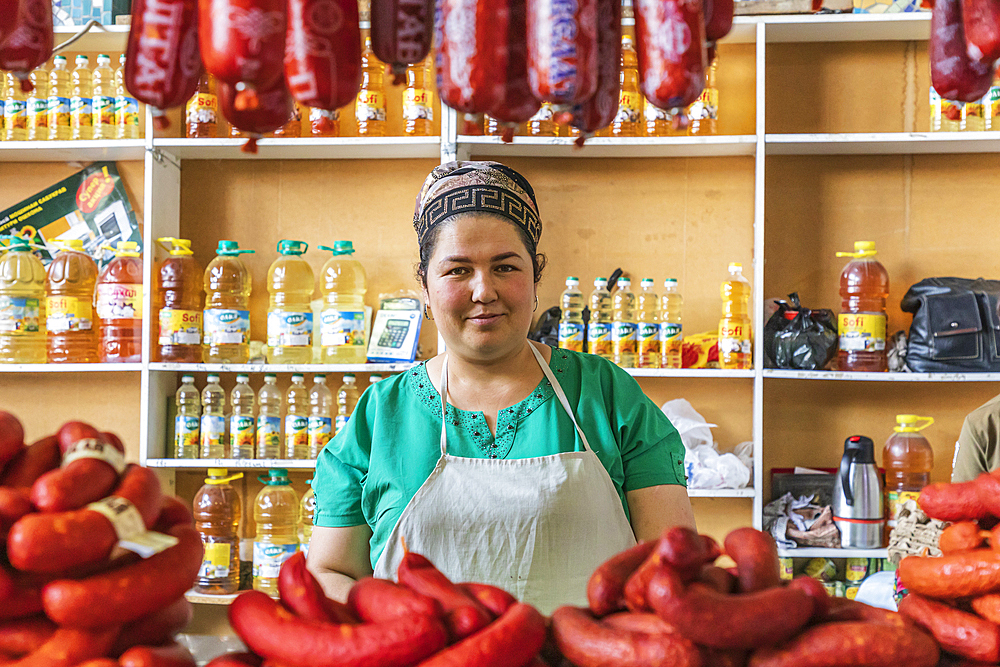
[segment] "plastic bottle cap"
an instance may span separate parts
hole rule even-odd
[[[172,256],[189,256],[194,254],[191,248],[191,240],[185,239],[180,239],[172,237],[162,237],[155,240]]]
[[[270,379],[276,379],[276,375],[271,373],[267,373],[269,374],[265,374],[265,380]]]
[[[238,242],[229,240],[220,240],[217,249],[216,254],[222,256],[237,256],[243,253],[253,253],[256,251],[250,250],[239,249]]]
[[[664,282],[664,287],[676,286],[678,282],[677,279],[673,278],[667,278]]]
[[[106,61],[109,63],[111,59],[109,55],[107,54],[98,54],[98,59],[99,63],[102,60]]]
[[[82,55],[77,55],[75,58],[75,63],[78,64],[83,63],[85,64],[89,62],[88,56],[80,54]]]
[[[58,62],[61,63],[66,63],[67,60],[65,56],[59,55],[55,55],[53,59],[54,64]]]
[[[579,278],[571,276],[566,278],[566,284],[568,285],[571,283],[575,284],[579,284]]]
[[[9,238],[8,246],[7,249],[11,251],[29,251],[30,248],[28,240],[20,236],[12,234]]]
[[[308,249],[308,243],[301,241],[284,239],[284,240],[279,241],[277,248],[279,254],[286,256],[296,256],[304,254]]]
[[[837,252],[836,257],[844,257],[861,258],[873,256],[877,254],[876,245],[874,241],[856,241],[854,244],[855,252]]]
[[[325,374],[315,374],[314,377],[314,382],[323,381],[325,381],[326,377]]]
[[[374,382],[382,380],[382,375],[380,374],[371,374],[369,378],[370,383],[374,383]]]
[[[210,383],[219,381],[219,376],[217,375],[212,374],[207,376],[207,381]]]
[[[269,469],[267,477],[258,477],[258,480],[267,485],[285,485],[289,483],[288,474],[287,469]]]
[[[355,374],[351,373],[346,373],[344,376],[344,381],[347,382],[349,378],[352,381],[354,381],[356,377]]]
[[[926,417],[910,414],[896,415],[897,426],[893,428],[895,432],[917,432],[926,428],[934,423],[933,417]],[[922,421],[926,423],[917,426],[917,423]]]
[[[115,257],[140,257],[141,255],[138,243],[130,241],[119,241],[114,249],[114,253]]]
[[[742,272],[742,265],[743,264],[734,262],[735,263],[730,263],[728,268],[729,272],[739,271]]]
[[[236,379],[238,383],[243,383],[248,382],[249,378],[249,376],[244,374],[240,374],[236,376]]]
[[[617,284],[620,286],[626,285],[630,285],[631,283],[630,279],[622,277],[618,279]]]
[[[654,280],[650,278],[646,278],[641,280],[641,283],[640,283],[642,287],[652,287],[654,284]]]
[[[84,245],[82,239],[57,239],[56,243],[62,247],[62,249],[67,250],[80,252],[84,251]]]
[[[304,375],[302,374],[293,374],[291,377],[294,382],[296,379],[300,380],[304,380]]]
[[[208,477],[204,479],[205,484],[218,485],[225,484],[236,479],[239,479],[243,477],[243,472],[238,472],[231,475],[228,474],[228,469],[222,468],[209,468],[207,471]]]
[[[343,255],[350,255],[354,253],[353,245],[351,241],[335,241],[333,247],[325,246],[317,246],[321,250],[331,252],[336,256]]]
[[[606,286],[607,284],[607,279],[602,277],[595,278],[594,285],[596,287],[602,286]]]
[[[189,375],[186,375],[182,376],[182,382],[189,382],[193,383],[194,381],[194,377]]]

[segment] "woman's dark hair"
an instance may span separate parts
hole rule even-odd
[[[443,227],[464,215],[488,216],[508,223],[515,227],[524,246],[531,258],[534,280],[536,284],[541,280],[543,271],[547,263],[546,255],[537,252],[537,246],[524,228],[502,216],[483,212],[459,214],[429,229],[421,241],[419,249],[419,261],[416,267],[416,276],[422,286],[426,287],[429,262],[437,245],[440,232]]]

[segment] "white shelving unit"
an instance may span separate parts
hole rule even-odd
[[[793,549],[778,549],[779,557],[788,558],[867,558],[883,559],[887,558],[887,549],[846,549],[828,548],[801,547]]]
[[[59,373],[126,373],[139,372],[144,368],[142,363],[104,363],[82,364],[63,364],[45,363],[43,364],[0,364],[0,374]]]
[[[155,362],[149,364],[150,370],[192,373],[243,373],[252,374],[275,373],[330,373],[334,374],[351,373],[392,373],[401,372],[413,367],[416,363],[350,364],[299,364],[295,365],[285,364],[236,364],[164,363]]]

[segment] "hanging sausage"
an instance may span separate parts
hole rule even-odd
[[[284,58],[285,81],[291,94],[298,102],[309,107],[331,111],[349,104],[357,97],[361,83],[361,38],[357,0],[288,0],[288,17]]]
[[[942,99],[970,102],[980,99],[989,90],[993,77],[992,63],[985,63],[969,57],[964,32],[962,10],[962,0],[936,0],[931,19],[931,31],[929,47],[929,55],[931,67],[931,83]]]
[[[439,11],[438,82],[442,103],[458,111],[468,113],[486,113],[503,102],[504,94],[503,87],[507,77],[507,43],[510,0],[439,0],[438,7]]]
[[[500,101],[488,110],[489,115],[499,121],[503,127],[502,140],[506,143],[510,143],[519,125],[529,120],[540,108],[540,102],[532,95],[529,77],[526,19],[527,9],[527,0],[508,0],[508,13],[507,36],[505,47],[507,65],[502,82],[502,93]]]
[[[257,154],[257,141],[265,134],[276,130],[285,124],[292,112],[293,104],[283,78],[278,77],[270,87],[257,89],[255,97],[256,104],[252,107],[239,108],[236,103],[239,93],[234,86],[220,82],[218,88],[219,107],[226,119],[234,126],[249,135],[248,140],[241,150],[248,153]]]
[[[34,90],[29,78],[30,71],[45,64],[52,54],[53,42],[53,14],[50,0],[10,0],[5,2],[2,11],[5,16],[0,19],[0,70],[13,71],[19,80],[22,91],[29,92]]]
[[[703,0],[703,10],[705,25],[705,35],[707,50],[707,57],[706,64],[711,64],[716,55],[716,42],[726,36],[732,28],[734,9],[734,0]]]
[[[651,103],[663,109],[686,107],[697,99],[704,88],[706,63],[705,28],[701,0],[637,0],[635,25],[639,70],[642,92]]]
[[[164,113],[165,109],[182,105],[195,93],[201,69],[198,41],[198,23],[197,0],[133,0],[131,27],[127,46],[124,76],[125,85],[135,98],[151,107],[154,126],[158,129],[165,129],[169,124]]]
[[[391,66],[396,86],[405,82],[405,71],[407,66],[421,63],[430,52],[434,28],[435,0],[371,0],[371,28],[372,48],[377,58]]]
[[[527,0],[527,31],[528,61],[531,91],[536,98],[557,105],[568,105],[582,103],[593,95],[597,87],[598,13],[598,0]]]
[[[617,112],[621,86],[619,72],[619,66],[621,58],[621,6],[619,0],[598,0],[597,6],[598,24],[597,69],[597,86],[595,94],[589,99],[578,105],[574,106],[571,112],[570,124],[582,132],[576,144],[582,146],[587,138],[608,125],[613,121]]]
[[[1000,58],[1000,0],[964,0],[962,8],[965,35],[969,57],[984,62],[992,62]]]

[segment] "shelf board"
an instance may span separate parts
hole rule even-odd
[[[89,162],[102,160],[115,161],[140,160],[144,158],[145,146],[143,139],[136,140],[64,141],[0,141],[0,162]]]
[[[184,363],[150,363],[151,371],[230,373],[246,373],[250,374],[273,373],[327,373],[331,374],[348,373],[384,373],[403,372],[417,365],[415,362],[402,363],[331,364],[269,364],[265,363],[247,364],[206,364]]]
[[[764,369],[764,379],[793,379],[816,380],[855,381],[870,382],[1000,382],[1000,373],[948,373],[868,372],[811,371]]]
[[[750,22],[762,22],[766,24],[766,41],[771,42],[915,41],[928,40],[930,33],[930,12],[908,12],[910,13],[862,14],[782,15],[755,17],[739,17]]]
[[[264,138],[258,141],[258,151],[256,155],[242,152],[241,148],[248,140],[240,138],[208,139],[153,139],[154,148],[172,155],[178,159],[224,160],[229,159],[275,159],[288,160],[311,159],[385,159],[440,158],[440,136],[425,137],[327,138]]]
[[[930,154],[981,153],[1000,152],[1000,132],[981,132],[889,133],[776,134],[765,135],[765,150],[768,155],[843,155]]]
[[[499,136],[476,136],[460,135],[458,139],[458,148],[467,148],[473,156],[509,157],[520,156],[537,157],[626,158],[752,156],[756,151],[756,135],[738,135],[691,137],[637,137],[633,138],[599,137],[588,139],[584,147],[577,147],[573,137],[550,137],[516,136],[511,144],[504,144]]]
[[[687,488],[689,498],[753,498],[756,491],[752,488],[732,489],[695,489]]]
[[[219,605],[229,606],[243,591],[232,594],[208,594],[196,593],[192,591],[188,591],[184,596],[188,601],[194,604]]]
[[[0,364],[0,374],[13,373],[115,373],[138,372],[142,370],[142,363],[100,363],[84,364],[62,363],[45,363],[43,364]]]
[[[800,547],[792,549],[778,549],[779,556],[786,558],[813,558],[817,557],[834,558],[875,558],[884,559],[888,557],[886,548],[877,549],[866,549],[824,548]]]
[[[126,51],[127,42],[130,26],[108,25],[110,26],[96,26],[92,28],[82,37],[67,48],[68,53],[62,53],[70,59],[69,53],[84,52],[97,52],[115,54]],[[54,30],[54,42],[57,47],[75,35],[83,26],[56,26]],[[112,58],[117,64],[117,57]]]
[[[182,469],[195,469],[220,468],[249,470],[250,469],[260,469],[281,468],[298,470],[305,469],[315,469],[316,460],[290,459],[187,459],[163,458],[150,458],[145,461],[144,465],[151,468]]]
[[[690,378],[735,378],[752,379],[755,371],[749,370],[697,369],[644,369],[628,368],[624,370],[634,377]]]

